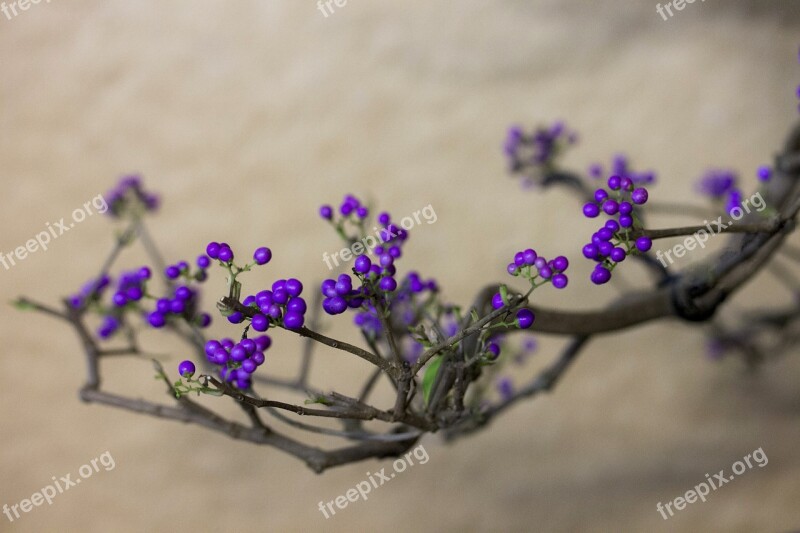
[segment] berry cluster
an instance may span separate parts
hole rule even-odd
[[[631,253],[646,252],[653,246],[650,237],[640,236],[632,244],[630,234],[633,229],[641,229],[641,225],[634,211],[634,206],[644,205],[648,199],[648,190],[643,187],[635,188],[631,178],[613,175],[607,179],[608,191],[601,187],[594,192],[594,201],[586,203],[583,207],[583,214],[588,218],[596,218],[602,213],[614,218],[609,219],[598,231],[593,234],[591,242],[583,246],[583,255],[588,259],[595,260],[597,264],[590,278],[592,282],[599,285],[607,283],[611,278],[611,271]]]
[[[351,275],[346,274],[340,274],[337,280],[331,279],[324,280],[321,285],[321,292],[325,298],[322,303],[323,310],[330,315],[337,315],[343,313],[349,308],[356,309],[362,306],[365,300],[370,294],[369,290],[366,284],[357,289],[353,288]],[[366,279],[376,280],[381,269],[376,265],[372,265],[365,268],[368,273]],[[379,286],[392,290],[396,287],[396,281],[390,275],[379,282]],[[359,256],[356,261],[357,265],[362,257],[369,261],[367,256]],[[375,267],[376,271],[371,268]]]
[[[547,260],[544,256],[539,256],[535,250],[529,248],[515,254],[512,262],[507,265],[507,272],[513,276],[520,276],[530,281],[534,287],[550,281],[556,289],[562,289],[566,287],[568,283],[568,277],[564,273],[567,269],[569,265],[568,259],[563,256],[559,256],[551,260]],[[541,280],[539,284],[537,285],[537,280]],[[499,292],[495,297],[499,297]],[[494,308],[503,307],[501,305]]]
[[[142,183],[141,177],[136,175],[130,175],[122,178],[116,186],[106,193],[105,197],[109,207],[108,211],[109,215],[116,218],[120,218],[127,214],[139,215],[144,212],[152,212],[158,209],[160,202],[159,196],[144,190]]]
[[[271,326],[281,326],[290,330],[300,329],[304,325],[307,306],[305,300],[300,296],[304,287],[298,279],[291,278],[287,279],[279,279],[272,284],[271,289],[261,291],[255,295],[247,296],[242,302],[244,306],[253,308],[257,310],[251,319],[251,327],[255,330],[261,332],[265,331]],[[228,316],[228,321],[234,324],[241,323],[245,317],[238,311]]]
[[[697,185],[698,191],[702,194],[717,202],[722,202],[725,212],[729,213],[734,209],[741,205],[743,198],[743,194],[741,189],[738,185],[738,176],[736,172],[732,170],[722,169],[710,169],[703,174],[699,179]],[[771,168],[762,165],[757,171],[757,177],[760,181],[765,182],[769,180],[771,176]]]
[[[211,316],[207,313],[198,311],[199,303],[199,291],[184,285],[181,285],[174,288],[170,298],[157,298],[155,310],[149,313],[147,318],[150,325],[155,328],[163,328],[170,319],[182,319],[195,324],[202,328],[208,327],[212,321]]]
[[[437,282],[433,279],[423,280],[417,271],[410,271],[401,282],[393,294],[390,303],[391,317],[402,322],[404,326],[414,326],[422,314],[420,308],[427,303],[418,301],[427,291],[432,299],[438,293],[439,289]],[[360,309],[354,316],[354,324],[364,331],[369,337],[375,337],[382,331],[382,327],[377,310],[370,300],[366,298],[361,302]],[[371,294],[366,290],[364,294]]]
[[[244,338],[236,344],[232,339],[228,338],[207,341],[205,345],[205,353],[208,361],[219,367],[219,374],[223,380],[232,383],[238,388],[244,390],[250,389],[252,385],[252,373],[265,362],[265,352],[272,344],[271,338],[267,335],[262,335],[253,339]],[[179,373],[184,376],[183,370],[190,370],[194,374],[194,365],[190,362],[184,360],[179,367]]]
[[[597,163],[590,166],[588,172],[590,176],[596,179],[601,179],[607,175],[616,175],[621,178],[629,178],[633,184],[651,184],[655,182],[656,178],[656,174],[652,171],[634,171],[631,167],[629,158],[623,154],[618,154],[613,157],[609,172],[605,173],[603,166]]]
[[[509,162],[510,172],[519,172],[530,169],[539,171],[552,169],[558,157],[569,147],[577,143],[577,133],[568,130],[563,122],[558,121],[547,127],[540,127],[530,132],[526,132],[521,126],[513,126],[509,128],[503,145],[503,150]]]
[[[147,282],[152,276],[151,270],[148,267],[144,266],[135,271],[124,272],[119,278],[116,289],[112,297],[112,302],[115,307],[120,308],[124,308],[130,303],[138,302],[146,295],[146,286]]]
[[[731,194],[738,190],[737,184],[738,180],[738,176],[735,171],[726,169],[709,169],[698,179],[697,186],[697,191],[713,200],[722,200]]]
[[[67,301],[72,308],[78,309],[101,299],[105,291],[110,285],[112,280],[108,275],[104,275],[97,279],[93,279],[85,283],[79,292],[68,297]]]
[[[368,207],[362,204],[360,200],[352,194],[344,195],[343,200],[339,207],[338,211],[343,219],[354,219],[362,221],[368,217],[369,211]],[[327,220],[334,221],[334,211],[332,206],[326,204],[320,207],[319,212],[321,217]]]

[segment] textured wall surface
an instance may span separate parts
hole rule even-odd
[[[567,291],[542,290],[536,301],[567,309],[595,308],[612,298],[614,289],[588,286],[589,265],[579,259],[579,248],[593,229],[565,192],[524,192],[506,174],[500,146],[507,124],[565,119],[581,133],[581,144],[566,160],[577,170],[624,150],[641,167],[657,169],[661,181],[650,196],[668,200],[691,198],[694,178],[710,165],[731,166],[752,183],[755,167],[768,162],[797,118],[795,94],[800,6],[796,1],[697,1],[663,22],[651,1],[350,1],[326,18],[312,3],[287,0],[220,2],[87,1],[37,3],[10,20],[0,13],[0,251],[7,253],[107,188],[121,173],[140,172],[164,197],[163,209],[151,225],[170,260],[194,257],[209,239],[225,239],[241,251],[267,243],[276,255],[269,268],[250,277],[256,285],[291,273],[311,283],[329,274],[319,257],[340,248],[334,234],[316,217],[317,206],[355,192],[402,217],[431,203],[439,219],[414,231],[403,264],[438,278],[450,300],[467,304],[482,284],[503,278],[508,255],[531,244],[549,255],[566,252],[573,261],[573,278]],[[331,500],[389,462],[373,461],[337,468],[319,477],[281,452],[233,441],[192,427],[80,403],[77,394],[85,373],[77,339],[62,323],[4,308],[1,317],[0,504],[14,504],[108,450],[117,464],[12,523],[0,515],[0,531],[772,531],[800,527],[798,359],[789,357],[749,376],[738,359],[711,363],[704,357],[702,329],[669,322],[595,340],[552,395],[518,406],[480,435],[446,446],[435,435],[422,440],[430,458],[326,521],[316,503]],[[24,293],[52,303],[93,274],[111,243],[107,217],[93,216],[9,270],[0,268],[0,302]],[[655,509],[760,446],[770,460],[665,522]],[[323,350],[312,379],[320,387],[351,391],[367,368],[341,353]],[[159,398],[148,362],[129,360],[105,365],[107,385],[137,396]],[[786,300],[785,288],[761,278],[732,302],[734,308]],[[270,366],[286,376],[298,360],[298,340],[276,335]],[[357,341],[344,316],[326,321],[328,333]],[[533,368],[555,355],[560,340],[544,338]],[[161,348],[170,367],[184,355],[171,346]],[[132,252],[122,264],[136,267],[142,256]],[[665,215],[658,226],[689,221]],[[222,289],[223,277],[215,275],[210,286]],[[214,334],[233,332],[217,323]]]

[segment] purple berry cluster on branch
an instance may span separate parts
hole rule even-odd
[[[109,216],[116,218],[123,218],[130,215],[137,216],[150,212],[154,212],[160,207],[160,197],[156,194],[150,192],[144,189],[141,177],[137,175],[133,175],[122,178],[117,185],[106,193],[105,198],[109,207],[108,212]]]
[[[635,239],[631,236],[634,230],[642,230],[642,224],[637,215],[635,207],[646,204],[649,197],[647,189],[643,187],[636,187],[630,178],[613,175],[607,179],[608,190],[599,187],[594,193],[594,200],[583,205],[583,215],[588,218],[597,218],[601,213],[611,217],[592,236],[591,242],[585,245],[582,250],[584,257],[597,263],[590,278],[593,283],[600,285],[607,283],[611,278],[612,270],[630,254],[647,252],[652,246],[652,240],[646,236],[641,236]]]

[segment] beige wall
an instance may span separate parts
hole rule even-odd
[[[402,216],[431,203],[439,220],[413,233],[402,264],[438,278],[450,300],[466,304],[481,284],[503,278],[508,255],[526,246],[574,257],[571,286],[563,293],[544,289],[536,301],[568,308],[597,307],[615,291],[591,286],[578,248],[593,230],[564,192],[524,193],[506,174],[499,147],[507,124],[564,118],[581,133],[582,144],[567,160],[576,169],[623,149],[642,167],[657,168],[661,181],[650,197],[677,201],[692,195],[692,179],[709,165],[732,165],[750,180],[757,165],[768,162],[796,118],[798,3],[696,1],[666,23],[656,14],[654,2],[501,1],[351,1],[326,18],[309,2],[290,0],[223,2],[127,2],[38,3],[9,21],[0,14],[0,251],[8,252],[105,189],[123,172],[140,171],[164,197],[164,208],[153,224],[169,259],[193,258],[209,239],[226,239],[242,252],[267,243],[276,255],[267,271],[251,276],[256,285],[292,273],[309,285],[328,273],[319,256],[339,248],[334,235],[316,217],[317,206],[353,191]],[[435,435],[422,441],[431,458],[326,522],[316,502],[332,499],[389,462],[372,461],[336,469],[319,478],[290,457],[185,426],[80,403],[77,396],[84,369],[76,338],[59,323],[4,308],[0,325],[3,362],[0,503],[13,504],[107,450],[117,464],[12,524],[0,515],[0,531],[395,531],[570,531],[785,531],[799,524],[797,360],[785,359],[750,377],[735,359],[712,365],[703,356],[701,331],[673,323],[653,325],[621,336],[596,339],[553,395],[519,406],[481,435],[445,447]],[[95,215],[9,271],[0,270],[0,301],[22,293],[50,302],[83,282],[98,266],[110,240],[108,223]],[[769,457],[768,467],[756,469],[664,523],[655,503],[671,499],[760,446]],[[159,397],[149,363],[123,361],[107,366],[108,385],[138,396]],[[351,390],[366,368],[340,353],[323,352],[314,380],[319,387]],[[297,359],[297,340],[280,335],[269,361],[276,372],[288,374]],[[775,302],[787,295],[767,279],[732,305]],[[328,320],[330,333],[356,339],[344,316]],[[556,354],[558,341],[545,341],[534,367]],[[134,267],[142,259],[134,253],[124,263]],[[185,354],[173,350],[169,368]]]

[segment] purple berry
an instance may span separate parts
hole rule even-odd
[[[503,301],[501,293],[498,292],[493,296],[492,301],[492,307],[495,309],[499,309],[503,307],[505,305]]]
[[[167,278],[171,279],[175,279],[179,277],[180,275],[180,270],[177,266],[171,265],[165,269],[165,274]]]
[[[611,277],[611,273],[608,269],[601,265],[598,265],[594,270],[591,275],[591,280],[594,284],[601,285],[607,283]]]
[[[272,257],[272,253],[270,249],[266,247],[260,247],[256,249],[253,256],[255,261],[258,265],[262,265],[266,264],[270,261]]]
[[[497,359],[500,353],[500,348],[498,344],[494,342],[490,342],[487,346],[487,351],[489,352],[491,360]]]
[[[257,331],[262,332],[266,331],[269,326],[269,320],[264,314],[258,313],[252,317],[251,322],[252,328]]]
[[[284,326],[288,329],[298,329],[302,327],[304,322],[304,316],[298,312],[292,311],[288,311],[284,317]]]
[[[232,261],[234,257],[232,250],[228,247],[221,247],[218,254],[218,259],[224,263],[228,263]]]
[[[585,217],[590,218],[596,218],[600,212],[600,208],[594,203],[586,203],[583,207],[583,213]]]
[[[562,289],[566,287],[568,283],[568,279],[566,275],[560,273],[553,276],[552,281],[553,286],[558,289]]]
[[[367,255],[359,255],[355,260],[354,265],[354,269],[361,274],[365,274],[369,272],[372,265],[371,261]]]
[[[333,216],[333,210],[331,206],[329,205],[322,205],[319,210],[319,213],[322,218],[329,220],[331,220]]]
[[[240,344],[242,343],[238,343],[231,349],[230,356],[233,361],[240,362],[245,360],[248,355],[246,349]]]
[[[251,374],[255,371],[257,366],[256,362],[251,359],[247,359],[243,361],[242,360],[242,364],[241,368],[246,372],[249,374]]]
[[[649,237],[645,236],[640,236],[636,241],[636,248],[642,252],[646,252],[650,250],[652,246],[652,241]]]
[[[220,250],[220,244],[216,242],[210,242],[206,248],[206,253],[210,258],[214,259],[218,259],[218,255]]]
[[[645,204],[648,199],[648,193],[646,189],[642,188],[637,188],[631,193],[631,198],[635,204],[640,205]]]
[[[598,256],[599,252],[598,246],[595,244],[588,244],[583,247],[582,252],[584,256],[588,259],[594,259]]]
[[[569,262],[567,258],[563,256],[558,256],[553,259],[553,267],[555,271],[561,272],[565,271],[569,267]]]
[[[524,260],[526,265],[533,265],[538,256],[536,252],[532,249],[531,250],[530,248],[523,251]]]
[[[301,314],[301,315],[305,313],[307,309],[306,303],[304,299],[300,297],[291,297],[287,304],[287,311],[295,312]]]
[[[286,281],[285,286],[286,291],[289,295],[294,297],[298,296],[302,293],[303,287],[302,283],[297,279],[291,278]]]
[[[594,196],[596,202],[600,203],[604,201],[609,196],[606,190],[601,188],[595,191]]]
[[[604,203],[602,208],[604,212],[608,215],[612,216],[616,214],[619,210],[619,204],[616,200],[610,199]]]
[[[623,262],[626,257],[626,252],[623,248],[619,247],[615,247],[609,255],[610,259],[616,263]]]
[[[397,283],[395,279],[390,276],[382,278],[379,284],[380,289],[385,292],[390,292],[394,291],[397,287]]]
[[[255,339],[257,350],[261,352],[266,351],[271,345],[271,338],[267,335],[262,335]]]
[[[530,327],[533,323],[535,318],[534,313],[528,309],[524,308],[517,311],[516,317],[516,321],[517,325],[520,329],[526,329]]]
[[[148,321],[151,326],[155,328],[160,328],[164,326],[166,322],[165,315],[157,311],[154,311],[148,315]]]
[[[190,378],[195,374],[196,368],[193,362],[188,360],[185,360],[180,363],[178,367],[178,371],[179,375],[185,378]]]

